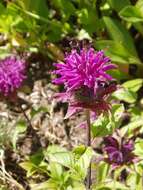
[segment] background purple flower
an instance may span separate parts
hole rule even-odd
[[[16,58],[17,57],[8,57],[0,61],[0,93],[5,96],[7,96],[9,95],[21,86],[23,81],[26,78],[25,73],[25,65],[24,61],[21,60]]]
[[[106,160],[111,164],[116,167],[116,166],[120,166],[120,165],[133,163],[135,159],[135,155],[133,154],[134,146],[133,141],[129,139],[130,140],[126,140],[123,138],[121,138],[118,140],[111,136],[109,136],[104,138],[104,143],[105,145],[104,150],[107,154],[107,156],[108,156]]]

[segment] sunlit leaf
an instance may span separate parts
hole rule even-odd
[[[88,147],[90,148],[87,148],[86,150],[75,164],[74,167],[74,168],[77,173],[73,173],[72,176],[72,177],[76,179],[77,177],[78,175],[80,180],[84,180],[87,174],[87,171],[91,161],[92,156],[93,158],[94,153],[92,149],[93,148]]]
[[[127,29],[117,20],[113,19],[109,17],[103,17],[106,27],[110,36],[114,41],[118,41],[118,43],[122,43],[124,47],[125,47],[128,49],[128,53],[129,52],[135,56],[137,56],[137,54],[135,46],[132,38]]]
[[[123,88],[121,88],[119,89],[113,93],[113,97],[117,98],[119,100],[126,101],[124,102],[130,103],[134,103],[135,102],[137,98],[137,94],[134,92],[130,90]]]
[[[120,11],[121,9],[128,5],[130,5],[130,1],[128,0],[119,0],[121,1],[117,0],[108,0],[108,1],[112,8],[116,10],[116,11]]]
[[[110,56],[112,61],[117,63],[126,64],[139,64],[141,63],[139,59],[131,54],[128,50],[129,49],[125,48],[121,42],[119,42],[111,40],[100,40],[95,42],[95,46],[96,48],[102,50],[100,49],[105,49],[105,51],[106,55]]]
[[[133,23],[138,22],[143,22],[143,14],[141,10],[137,7],[133,6],[129,5],[131,6],[128,6],[122,9],[119,14],[121,18],[122,18],[130,22],[135,22]]]
[[[136,92],[142,87],[143,83],[143,79],[132,79],[134,80],[130,80],[122,84],[123,86],[124,87],[134,92]]]

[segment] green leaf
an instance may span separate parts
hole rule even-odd
[[[67,20],[68,19],[70,15],[74,15],[76,10],[74,6],[71,1],[63,0],[52,0],[51,3],[53,6],[61,12],[61,17],[62,15],[63,19]]]
[[[74,154],[80,156],[86,151],[86,147],[84,145],[80,145],[80,146],[74,148],[73,151]]]
[[[56,20],[53,19],[51,23],[49,24],[47,34],[49,35],[47,37],[50,42],[55,42],[61,39],[62,36],[64,32],[63,29],[64,29],[64,25],[60,22]]]
[[[134,92],[124,88],[120,88],[122,89],[119,89],[112,94],[113,97],[119,99],[117,100],[121,100],[124,101],[128,103],[132,103],[136,102],[137,96],[138,95]]]
[[[124,132],[122,133],[128,133],[129,136],[132,136],[133,135],[133,131],[137,129],[137,128],[141,128],[139,130],[140,132],[142,125],[143,127],[143,120],[142,116],[140,117],[138,117],[132,121],[128,124],[124,126],[123,126],[121,130]]]
[[[55,181],[51,179],[49,179],[49,180],[41,183],[35,184],[31,184],[30,187],[31,185],[31,190],[59,190],[59,185],[55,183]]]
[[[96,171],[96,175],[97,179],[95,180],[97,180],[97,184],[104,182],[102,183],[104,183],[109,171],[109,167],[110,168],[108,164],[104,162],[99,162],[101,163],[97,165]]]
[[[4,47],[0,47],[0,59],[3,59],[9,56],[11,56],[10,50],[8,48]]]
[[[112,8],[116,10],[118,12],[123,8],[128,5],[130,5],[130,1],[128,0],[119,0],[121,1],[117,0],[108,0],[108,1]]]
[[[43,161],[44,157],[43,150],[40,150],[33,155],[29,157],[29,160],[34,164],[38,166],[38,164],[39,166],[42,161]]]
[[[64,166],[69,168],[73,167],[74,163],[74,158],[72,154],[73,153],[71,153],[67,151],[68,152],[60,152],[54,153],[49,155],[49,159],[54,162],[56,162]]]
[[[67,188],[67,190],[86,190],[85,185],[84,184],[79,182],[73,181],[73,187]]]
[[[19,164],[23,169],[25,169],[27,172],[27,177],[29,177],[33,175],[37,170],[37,169],[33,163],[29,161],[26,161]]]
[[[109,179],[111,180],[107,180],[111,182],[106,182],[106,185],[105,183],[97,186],[95,188],[94,186],[92,190],[114,190],[112,189],[119,190],[129,190],[128,186],[127,188],[126,185],[122,183],[117,181],[113,181],[113,179]]]
[[[104,116],[102,115],[98,117],[94,122],[91,127],[92,131],[93,137],[103,137],[107,135],[112,134],[114,126],[114,125],[108,116]]]
[[[112,39],[115,41],[119,42],[117,43],[122,43],[124,47],[125,47],[128,49],[128,53],[129,52],[135,56],[137,56],[137,54],[135,46],[132,38],[128,31],[118,20],[113,19],[109,17],[103,17],[106,27],[111,38]]]
[[[27,177],[29,177],[36,173],[37,172],[43,173],[46,174],[48,173],[48,164],[42,160],[44,160],[44,157],[43,150],[40,149],[39,151],[29,157],[27,161],[20,163],[20,166],[27,171]]]
[[[113,104],[112,107],[111,113],[107,115],[102,115],[100,116],[93,122],[92,127],[92,132],[94,137],[103,137],[112,133],[113,133],[114,130],[120,126],[121,118],[122,115],[124,111],[124,106],[121,104]]]
[[[143,159],[143,140],[139,138],[137,140],[136,138],[135,145],[135,150],[134,151],[135,155],[136,155]]]
[[[88,147],[85,152],[79,159],[76,163],[75,162],[74,168],[76,172],[75,175],[73,172],[72,177],[76,179],[77,179],[77,177],[78,175],[80,180],[84,180],[87,174],[87,171],[91,161],[92,156],[93,158],[94,152],[92,149],[93,148]]]
[[[73,167],[74,163],[74,158],[72,153],[68,151],[64,148],[59,146],[53,146],[55,145],[48,147],[47,151],[44,152],[46,153],[44,153],[47,159],[53,162],[56,162],[64,166],[69,168]]]
[[[125,48],[121,42],[119,42],[111,40],[99,40],[95,42],[95,47],[98,49],[105,49],[106,51],[105,50],[106,55],[107,55],[112,58],[110,59],[114,62],[122,64],[141,64],[140,60],[135,56],[134,56],[129,52],[127,48]]]
[[[116,69],[108,71],[109,74],[114,78],[115,78],[120,81],[121,80],[127,80],[129,77],[128,73],[126,73],[120,70],[120,66],[119,69]],[[125,66],[121,65],[120,64],[121,68],[125,68],[123,67]],[[127,66],[128,68],[128,65]]]
[[[124,105],[122,104],[113,104],[112,106],[111,115],[112,124],[113,122],[115,126],[114,129],[116,126],[116,128],[120,126],[121,122],[121,118],[123,113],[125,109],[124,110]]]
[[[40,16],[41,17],[48,18],[49,14],[49,10],[47,5],[46,0],[41,0],[43,1],[39,0],[34,0],[34,2],[33,4],[33,0],[20,0],[22,1],[17,1],[17,2],[22,8],[23,9],[27,11],[29,11]]]
[[[90,11],[87,7],[85,8],[84,8],[80,10],[77,11],[79,25],[80,23],[85,30],[86,31],[91,35],[93,32],[97,31],[97,30],[100,26],[101,23],[96,14],[96,10],[92,8],[90,8]]]
[[[140,89],[143,84],[143,79],[135,79],[128,81],[122,84],[123,88],[118,89],[117,91],[113,93],[113,97],[117,98],[118,100],[122,100],[128,103],[133,103],[135,102],[137,98],[137,94],[136,92]]]
[[[122,84],[122,86],[128,89],[133,92],[136,92],[142,87],[143,83],[143,79],[132,79],[134,80],[130,80]]]
[[[5,7],[1,2],[0,4],[0,14],[1,16],[4,12],[5,13],[6,8]]]
[[[142,189],[142,178],[138,173],[134,172],[135,173],[130,173],[127,178],[127,184],[129,187],[129,188],[133,189],[138,190]]]
[[[134,23],[139,22],[143,22],[143,13],[138,7],[132,6],[128,6],[124,8],[120,11],[120,12],[119,14],[121,18],[129,22],[133,22]]]
[[[12,138],[12,144],[14,149],[16,150],[16,145],[17,141],[21,134],[22,134],[26,131],[27,127],[27,125],[26,121],[22,120],[21,120],[17,122]]]
[[[66,148],[56,145],[50,145],[52,146],[48,146],[48,147],[44,152],[45,156],[48,156],[50,154],[64,152],[68,151],[67,150]]]
[[[56,180],[60,180],[61,182],[62,178],[63,170],[61,165],[57,163],[53,162],[50,162],[49,168],[50,172],[50,175],[52,179]]]

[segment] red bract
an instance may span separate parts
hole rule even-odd
[[[104,139],[105,146],[104,149],[108,156],[106,160],[115,167],[126,164],[130,164],[134,162],[136,157],[135,156],[133,153],[134,147],[133,141],[129,139],[127,140],[123,138],[121,138],[118,140],[115,138],[111,136],[109,136],[105,138]]]

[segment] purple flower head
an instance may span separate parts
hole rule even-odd
[[[21,87],[23,80],[26,78],[25,73],[25,65],[24,61],[21,60],[16,58],[17,57],[8,57],[0,61],[0,93],[5,96],[9,96],[12,93],[17,89]]]
[[[64,84],[67,90],[69,91],[77,89],[79,89],[84,86],[85,86],[90,89],[94,89],[96,92],[98,80],[99,81],[105,81],[110,80],[113,78],[105,72],[109,70],[116,68],[116,66],[110,63],[110,59],[104,55],[103,51],[94,52],[96,51],[92,48],[91,48],[87,50],[85,49],[81,49],[80,53],[77,52],[77,50],[72,50],[72,52],[65,57],[65,63],[67,64],[59,63],[54,64],[57,68],[57,70],[53,73],[61,75],[59,76],[61,77],[52,81],[56,84]]]
[[[116,90],[116,85],[110,83],[113,79],[110,75],[105,72],[109,70],[117,68],[113,63],[112,65],[109,58],[105,56],[103,51],[96,52],[93,48],[87,49],[81,49],[79,53],[77,50],[72,50],[71,53],[66,55],[65,59],[65,63],[56,63],[55,65],[57,69],[53,73],[59,75],[59,78],[53,80],[54,83],[59,85],[64,84],[65,89],[65,93],[59,94],[56,97],[65,102],[69,102],[69,112],[68,116],[69,116],[82,109],[82,108],[86,108],[90,109],[95,112],[97,111],[100,113],[109,110],[109,105],[106,101],[108,96],[114,91]]]
[[[107,155],[107,159],[106,160],[115,167],[120,166],[125,164],[129,164],[133,163],[135,159],[135,155],[133,154],[134,146],[133,141],[129,139],[130,140],[124,140],[126,139],[122,138],[119,140],[118,140],[111,136],[109,136],[104,138],[104,145],[105,143],[104,151],[105,151]]]

